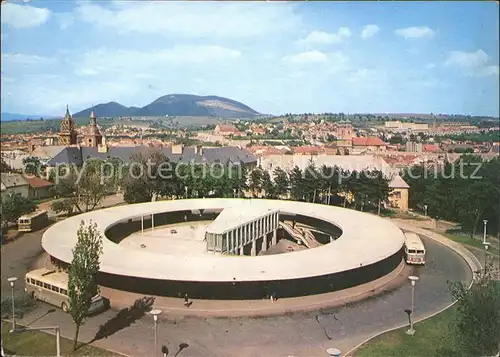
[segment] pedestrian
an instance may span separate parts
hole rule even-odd
[[[187,292],[184,296],[184,305],[186,308],[189,307],[189,298]]]
[[[274,292],[271,294],[271,301],[274,302],[276,301],[276,296]]]

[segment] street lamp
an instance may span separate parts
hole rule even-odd
[[[187,200],[188,196],[188,188],[189,187],[185,186],[185,197]]]
[[[14,332],[16,328],[15,308],[14,294],[14,290],[15,282],[19,279],[16,277],[10,277],[7,279],[10,284],[11,288],[12,309],[12,330],[9,332]]]
[[[484,225],[483,238],[483,244],[486,244],[486,236],[487,226],[488,220],[483,220]]]
[[[411,281],[412,289],[412,294],[410,315],[410,327],[407,331],[406,333],[409,335],[414,335],[415,331],[413,327],[413,320],[412,316],[414,311],[414,295],[416,282],[419,280],[419,277],[415,276],[409,276],[409,280]]]
[[[153,315],[154,321],[155,334],[154,337],[154,355],[155,357],[158,355],[157,350],[157,337],[158,321],[158,317],[162,312],[162,311],[158,309],[155,309],[149,312],[151,313],[149,314]]]
[[[488,242],[484,242],[484,244],[483,242],[485,250],[484,265],[484,271],[486,274],[487,264],[487,253],[489,246],[492,243]]]
[[[236,198],[236,189],[233,189],[233,198]]]
[[[427,216],[427,213],[428,205],[424,205],[424,215]]]

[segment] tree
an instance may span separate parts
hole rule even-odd
[[[428,206],[428,215],[438,217],[459,223],[463,231],[474,235],[475,231],[481,224],[483,219],[488,220],[488,233],[500,232],[500,161],[497,157],[489,161],[483,161],[480,157],[472,155],[462,155],[460,159],[453,164],[446,162],[441,171],[428,172],[428,167],[416,166],[407,171],[404,176],[410,187],[410,207],[417,207]]]
[[[8,172],[12,171],[12,168],[7,164],[3,158],[0,158],[0,172]]]
[[[454,204],[457,220],[462,223],[462,229],[470,232],[471,237],[474,237],[478,224],[486,209],[492,206],[492,201],[496,198],[491,194],[494,190],[489,182],[477,181],[469,184],[461,190],[461,194],[454,197]]]
[[[23,164],[23,173],[32,175],[36,175],[41,176],[42,164],[39,159],[38,157],[34,157],[31,156],[24,158],[22,162]]]
[[[128,171],[123,181],[124,200],[128,203],[150,202],[154,197],[161,196],[176,196],[185,194],[184,190],[181,186],[176,174],[176,165],[170,162],[168,158],[160,151],[156,150],[136,153],[132,156]]]
[[[65,212],[67,216],[71,216],[73,214],[74,204],[72,199],[70,198],[63,198],[61,199],[56,200],[51,204],[51,208],[54,212],[58,213]]]
[[[487,264],[483,271],[477,273],[475,281],[470,290],[463,282],[455,282],[450,284],[450,289],[455,300],[457,300],[457,306],[458,314],[450,329],[452,334],[454,343],[445,350],[442,348],[438,349],[438,354],[442,355],[457,356],[491,356],[497,353],[500,343],[500,286],[493,276],[495,272],[491,264]]]
[[[69,312],[76,326],[73,348],[76,351],[80,328],[85,323],[91,303],[93,297],[100,292],[97,283],[97,276],[100,266],[100,256],[102,253],[102,236],[98,230],[96,224],[91,222],[86,226],[84,221],[82,221],[77,233],[78,239],[76,244],[72,251],[73,257],[69,271],[68,280]]]
[[[263,170],[259,167],[254,168],[250,173],[248,186],[251,192],[253,197],[258,197],[262,191],[263,189],[262,184],[263,186]]]
[[[320,188],[319,182],[320,174],[316,168],[312,159],[311,159],[308,166],[305,169],[303,173],[302,181],[304,196],[307,202],[315,202],[319,195],[318,190]]]
[[[286,172],[278,166],[274,171],[273,173],[275,186],[275,193],[278,198],[285,196],[288,196],[289,190],[289,185],[290,185],[288,176]]]
[[[72,166],[68,167],[58,167],[59,172],[52,174],[56,182],[53,190],[56,197],[62,198],[65,200],[55,201],[52,205],[53,211],[65,211],[72,212],[73,206],[80,212],[86,212],[95,209],[102,201],[106,195],[116,189],[117,179],[121,174],[114,169],[115,162],[110,162],[97,159],[88,159],[80,169]]]
[[[291,198],[294,200],[299,201],[304,200],[305,193],[303,183],[303,173],[301,169],[297,166],[294,166],[289,175],[290,188]]]
[[[270,198],[273,199],[277,198],[276,188],[274,183],[272,180],[270,175],[268,171],[263,171],[262,182],[262,187],[266,198]]]
[[[36,210],[36,205],[33,201],[18,194],[10,193],[11,194],[1,197],[1,223],[3,227],[10,222],[15,222],[24,214],[32,212]]]

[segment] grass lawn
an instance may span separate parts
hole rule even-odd
[[[482,244],[482,240],[477,239],[470,237],[470,235],[455,234],[449,233],[436,232],[458,243],[475,247],[484,250],[484,245]],[[498,254],[499,252],[498,248],[494,245],[496,244],[491,244],[488,251],[491,253]]]
[[[456,308],[451,308],[430,319],[414,325],[416,332],[414,336],[409,336],[405,334],[407,327],[381,335],[362,346],[359,350],[354,353],[355,357],[386,357],[390,356],[397,357],[411,357],[432,356],[436,356],[436,348],[442,345],[449,332],[449,326],[456,313]]]
[[[37,331],[29,331],[13,334],[9,332],[12,326],[9,322],[2,321],[1,336],[2,336],[4,352],[8,355],[29,356],[56,356],[56,342],[55,335]],[[72,347],[74,343],[70,340],[61,337],[61,356],[121,356],[93,346],[87,345],[80,348],[74,353]]]

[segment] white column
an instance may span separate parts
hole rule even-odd
[[[252,241],[251,254],[252,256],[256,256],[257,252],[256,251],[256,239],[253,239]]]
[[[152,229],[153,232],[154,229],[154,214],[151,214]]]
[[[272,244],[272,245],[276,245],[277,243],[277,230],[275,229],[273,229]]]
[[[141,234],[143,234],[144,230],[144,217],[145,216],[141,215]]]
[[[244,255],[244,251],[243,246],[242,244],[239,249],[239,255],[242,256]]]
[[[232,238],[232,245],[231,249],[234,253],[235,252],[236,244],[236,237],[238,233],[238,229],[237,229],[233,231]]]
[[[262,251],[266,251],[267,250],[268,238],[268,233],[265,233],[263,236]]]

